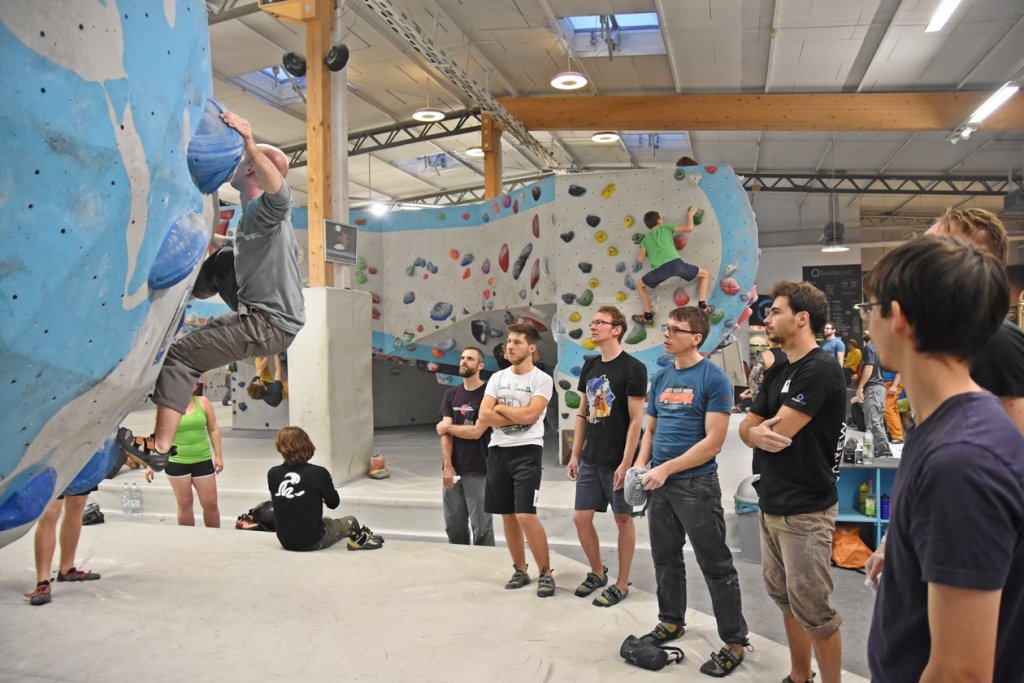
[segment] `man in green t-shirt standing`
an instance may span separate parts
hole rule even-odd
[[[710,283],[707,271],[693,264],[687,263],[680,258],[674,239],[675,233],[691,233],[694,229],[694,221],[699,209],[690,207],[685,225],[676,226],[665,224],[659,212],[651,211],[644,214],[644,222],[650,232],[642,241],[637,261],[641,263],[649,258],[652,270],[641,278],[635,285],[643,306],[643,313],[631,316],[633,320],[641,324],[654,325],[653,309],[647,287],[655,288],[670,277],[678,277],[688,281],[698,278],[698,305],[700,309],[710,313],[712,309],[706,303]]]

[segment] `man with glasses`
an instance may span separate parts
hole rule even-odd
[[[595,606],[611,607],[628,596],[629,577],[635,546],[636,533],[632,517],[632,508],[624,499],[623,490],[625,475],[635,456],[642,426],[644,397],[647,389],[647,371],[645,365],[624,351],[620,343],[627,323],[621,311],[612,305],[598,308],[590,324],[590,333],[601,354],[585,358],[577,389],[587,397],[580,405],[576,419],[571,457],[565,471],[568,478],[576,483],[573,519],[582,548],[592,568],[575,592],[576,597],[586,597],[599,588],[607,586],[593,602]],[[610,504],[618,532],[618,572],[616,584],[608,585],[607,568],[602,562],[599,539],[594,523],[595,511],[605,512]]]
[[[686,584],[683,548],[688,538],[709,590],[720,637],[726,644],[700,667],[703,673],[719,678],[730,674],[743,662],[748,630],[743,614],[739,581],[725,537],[725,527],[716,459],[726,437],[732,406],[733,388],[725,373],[698,351],[709,331],[709,314],[695,307],[679,307],[670,312],[668,324],[663,326],[663,347],[675,361],[652,378],[647,410],[648,420],[636,466],[652,465],[642,478],[644,489],[651,491],[649,510],[649,532],[652,557],[655,567],[660,622],[643,638],[658,645],[682,637],[685,630]]]
[[[879,361],[877,349],[869,333],[864,334],[865,343],[862,350],[862,369],[855,395],[850,403],[861,403],[864,411],[865,430],[873,435],[873,457],[888,457],[892,455],[884,423],[885,405],[887,390],[883,374],[883,369]],[[857,305],[862,319],[866,322],[868,318],[868,308],[862,305]]]
[[[465,347],[460,356],[459,374],[462,378],[461,385],[448,389],[442,400],[440,410],[441,419],[435,427],[440,439],[442,458],[443,508],[446,532],[450,543],[469,545],[472,537],[472,545],[495,546],[492,517],[484,508],[485,485],[487,468],[487,445],[490,429],[478,420],[486,386],[479,374],[484,367],[483,351],[475,347]]]
[[[906,243],[880,260],[868,275],[864,286],[869,300],[862,308],[870,310],[870,330],[885,364],[899,371],[915,409],[918,425],[908,433],[894,490],[884,565],[868,641],[868,661],[873,681],[975,680],[1017,682],[1024,680],[1024,660],[1018,654],[1024,639],[1024,478],[1024,438],[1000,406],[1000,402],[972,379],[970,363],[998,330],[1007,310],[1010,294],[1001,262],[981,248],[937,236],[927,236]]]
[[[812,649],[822,673],[822,683],[839,683],[841,672],[841,616],[828,600],[833,588],[830,572],[832,541],[838,504],[836,479],[845,437],[846,391],[843,371],[832,357],[816,345],[815,333],[826,323],[829,307],[825,295],[810,283],[782,281],[771,292],[773,302],[764,324],[768,338],[780,344],[789,361],[767,372],[762,389],[740,427],[740,438],[754,449],[755,467],[760,468],[759,499],[764,581],[770,597],[782,611],[792,665],[786,681],[801,683],[814,679],[811,664]]]

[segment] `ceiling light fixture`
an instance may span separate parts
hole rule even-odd
[[[412,118],[417,121],[424,122],[434,122],[439,121],[445,118],[445,114],[439,110],[428,107],[424,107],[415,111],[412,115]]]
[[[571,66],[570,55],[568,44],[566,44],[565,51],[567,63],[567,69],[554,77],[550,83],[553,88],[564,90],[574,90],[582,88],[588,84],[588,80],[584,74],[572,70]]]
[[[593,142],[605,144],[617,142],[621,139],[618,133],[611,131],[603,131],[592,134],[591,139]]]
[[[481,158],[485,156],[485,152],[481,147],[477,146],[473,146],[466,149],[464,153],[467,157]]]
[[[926,33],[936,32],[942,29],[961,2],[961,0],[942,0],[934,11],[930,20],[925,30]]]
[[[1013,82],[1007,82],[984,102],[970,117],[967,122],[970,125],[976,125],[981,123],[990,115],[1014,95],[1019,89],[1019,85]]]

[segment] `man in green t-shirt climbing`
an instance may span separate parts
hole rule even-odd
[[[633,320],[641,324],[654,325],[653,309],[647,287],[655,288],[670,277],[678,277],[688,281],[698,278],[698,307],[710,313],[713,309],[706,304],[710,284],[707,271],[693,264],[687,263],[680,258],[674,239],[675,233],[691,233],[694,229],[694,221],[699,209],[695,207],[689,207],[686,225],[665,225],[659,211],[650,211],[644,214],[644,223],[651,232],[643,238],[637,260],[640,264],[649,257],[652,270],[637,281],[636,288],[643,306],[643,313],[631,316]]]

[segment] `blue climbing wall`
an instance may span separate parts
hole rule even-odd
[[[197,264],[204,252],[213,222],[212,198],[198,191],[190,170],[189,145],[200,124],[212,90],[205,5],[197,0],[123,0],[119,2],[5,3],[0,13],[0,43],[7,71],[15,76],[0,115],[0,133],[6,158],[0,170],[3,241],[0,248],[0,372],[4,384],[0,421],[0,547],[24,534],[44,507],[101,452],[122,418],[151,388],[167,345],[178,327]],[[232,168],[207,159],[194,166],[196,177],[215,178]],[[237,159],[241,139],[219,142],[204,136],[208,146]]]

